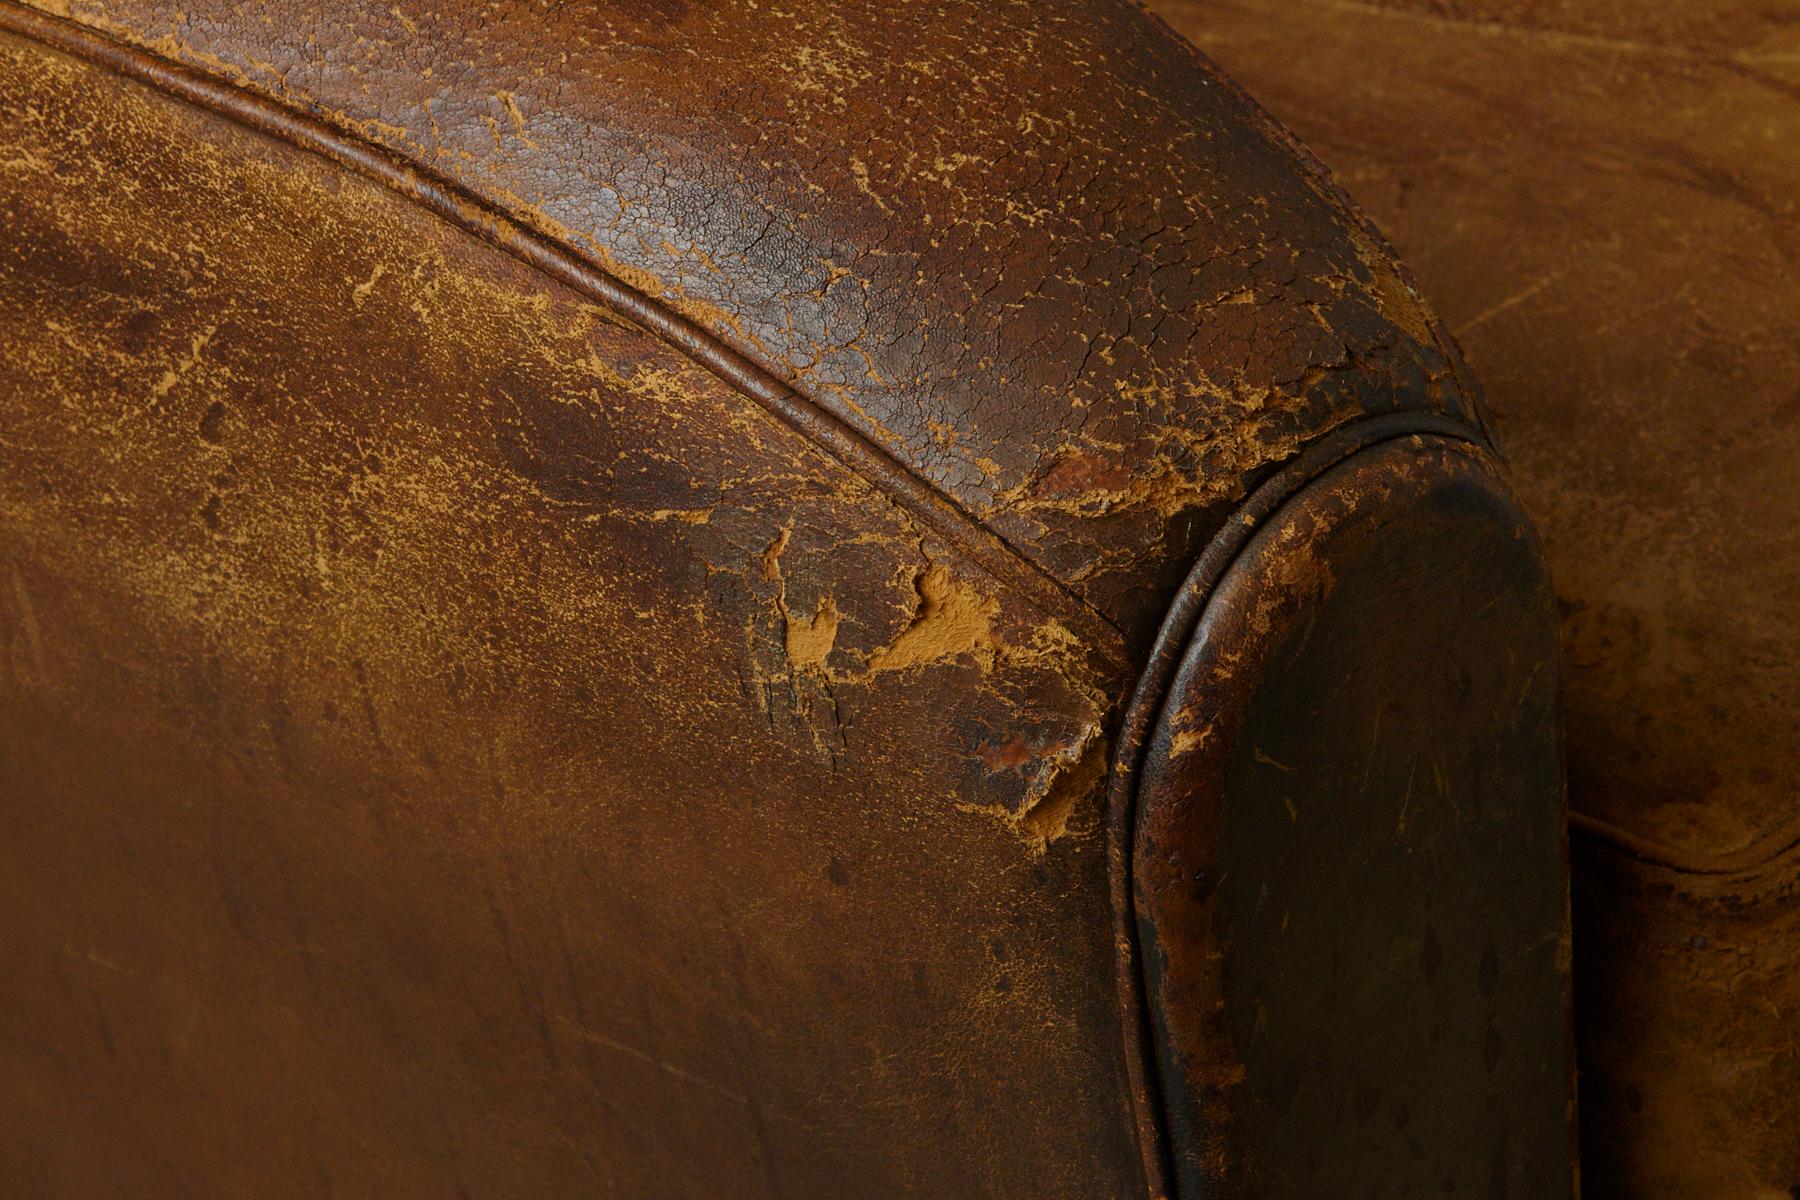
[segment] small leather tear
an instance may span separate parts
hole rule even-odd
[[[834,599],[823,595],[812,618],[801,618],[787,614],[785,647],[787,659],[795,669],[821,670],[835,643],[840,618]]]
[[[1072,815],[1082,799],[1095,793],[1107,771],[1109,743],[1096,727],[1090,727],[1081,740],[1059,752],[1046,770],[1043,785],[1035,800],[1016,814],[1013,823],[1034,854],[1043,854],[1050,844],[1067,835]]]
[[[991,625],[999,603],[967,584],[954,579],[946,566],[933,564],[915,579],[920,603],[912,622],[891,644],[873,653],[867,663],[869,674],[901,669],[973,652],[990,656],[1000,646]]]

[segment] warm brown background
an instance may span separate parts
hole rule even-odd
[[[1793,796],[1800,777],[1800,648],[1800,272],[1800,5],[1710,0],[1161,0],[1153,6],[1300,135],[1390,236],[1480,373],[1524,496],[1544,530],[1563,607],[1564,678],[1572,806],[1682,870],[1663,870],[1578,838],[1575,867],[1588,1196],[1783,1197],[1800,1194],[1800,1077],[1794,972]]]

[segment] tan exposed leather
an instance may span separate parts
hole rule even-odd
[[[1062,14],[1032,3],[871,6],[651,3],[564,6],[358,3],[188,4],[77,1],[64,7],[75,21],[278,99],[407,157],[564,243],[802,393],[947,494],[1134,636],[1154,631],[1162,591],[1141,585],[1146,569],[1170,589],[1255,471],[1315,434],[1362,413],[1414,408],[1470,417],[1468,389],[1387,252],[1317,174],[1299,169],[1283,135],[1182,43],[1128,4],[1084,3]]]

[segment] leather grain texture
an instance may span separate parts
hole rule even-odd
[[[1137,1158],[1123,1083],[1104,863],[1089,782],[1104,763],[1103,713],[1123,681],[1092,668],[1055,621],[1004,593],[841,466],[665,346],[380,188],[204,113],[9,38],[0,61],[7,95],[34,97],[6,132],[29,186],[6,188],[5,334],[11,368],[5,481],[7,986],[4,1189],[10,1194],[303,1195],[1130,1194]]]
[[[1570,1195],[1574,1163],[1568,1107],[1574,1066],[1567,1026],[1566,841],[1557,738],[1553,620],[1537,542],[1490,457],[1464,440],[1417,435],[1376,444],[1318,474],[1260,522],[1211,588],[1151,733],[1138,784],[1133,882],[1153,1026],[1164,1060],[1188,1065],[1163,1081],[1181,1195],[1321,1196]]]
[[[1795,272],[1800,185],[1800,44],[1789,12],[1763,4],[1583,0],[1552,6],[1509,0],[1465,0],[1451,6],[1404,0],[1160,0],[1151,7],[1217,59],[1323,157],[1393,237],[1481,371],[1522,497],[1541,525],[1559,598],[1571,804],[1577,815],[1575,910],[1586,1194],[1595,1197],[1782,1200],[1800,1186],[1800,974],[1796,974],[1800,672],[1794,620],[1800,611],[1800,503],[1792,483],[1800,454],[1800,287]]]
[[[694,4],[681,0],[541,7],[533,4],[243,3],[74,2],[60,7],[78,22],[277,98],[416,161],[578,250],[633,287],[718,337],[859,431],[1072,587],[1130,634],[1152,633],[1164,598],[1256,471],[1329,428],[1361,414],[1408,408],[1472,418],[1474,401],[1431,317],[1363,221],[1236,89],[1134,6],[1120,3]]]
[[[1425,432],[1491,464],[1474,385],[1384,244],[1291,140],[1179,39],[1131,5],[449,5],[0,4],[0,339],[8,358],[0,458],[0,782],[7,1021],[0,1030],[0,1189],[16,1195],[181,1195],[1135,1196],[1267,1194],[1268,1171],[1177,1178],[1192,1138],[1166,1121],[1168,1097],[1220,1080],[1153,1034],[1132,891],[1137,752],[1206,564],[1317,472]],[[1487,649],[1529,645],[1543,602],[1528,570],[1499,587],[1516,620],[1480,624],[1449,536],[1416,566],[1445,583],[1440,606],[1394,591],[1388,614]],[[1447,872],[1435,901],[1512,918],[1543,947],[1561,945],[1560,889],[1492,898],[1476,872]],[[1472,739],[1536,712],[1536,659],[1520,655],[1495,690],[1438,714]],[[1367,1176],[1404,1149],[1328,1120],[1297,1137]],[[1497,828],[1528,831],[1561,797],[1546,781],[1494,809]],[[1554,1181],[1566,1137],[1483,1178]],[[1559,1011],[1560,961],[1520,971],[1520,989]],[[1526,779],[1556,748],[1540,731],[1500,772]],[[1448,1155],[1484,1117],[1462,1113],[1420,1147]],[[1232,791],[1197,791],[1182,809],[1206,820],[1239,806]],[[1383,971],[1408,1003],[1432,990],[1412,962]],[[1440,727],[1404,721],[1385,754],[1422,750]],[[1431,1088],[1478,1079],[1478,1061],[1433,1062]],[[1153,949],[1184,970],[1217,950],[1203,939]],[[1561,1044],[1556,1012],[1522,1026],[1517,1044]],[[1239,1153],[1266,1165],[1288,1149],[1258,1134]],[[1534,1086],[1566,1092],[1566,1071],[1546,1057]],[[1318,678],[1296,675],[1291,702],[1320,703]]]

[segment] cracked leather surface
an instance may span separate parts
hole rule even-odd
[[[0,926],[10,961],[0,1033],[0,1181],[30,1195],[90,1195],[128,1178],[146,1195],[1159,1196],[1168,1152],[1146,1074],[1130,920],[1108,771],[1135,682],[1177,583],[1251,487],[1299,454],[1429,426],[1487,462],[1473,385],[1381,241],[1288,137],[1161,25],[1128,4],[867,4],[321,5],[0,0],[0,124],[0,336],[10,372],[0,447],[0,683]],[[1464,630],[1469,588],[1435,590],[1429,553],[1383,619],[1446,638]],[[514,220],[660,307],[558,274],[495,230]],[[867,437],[839,444],[757,391],[766,375]],[[453,188],[402,185],[332,141],[383,147]],[[1387,1155],[1336,1112],[1313,1146]],[[1311,675],[1295,686],[1293,732],[1335,693]],[[1380,977],[1410,998],[1433,986],[1414,955]],[[1454,1076],[1480,1061],[1424,1053],[1400,1065]],[[1170,1078],[1204,1089],[1217,1081],[1162,1045]],[[1526,1178],[1486,1149],[1466,1178]],[[1416,724],[1383,742],[1398,761],[1418,747]],[[1231,806],[1209,791],[1188,806],[1209,821]],[[1561,985],[1545,971],[1516,972],[1522,990]],[[1212,954],[1203,936],[1156,952]]]
[[[1240,93],[1152,19],[1126,3],[689,3],[685,0],[564,5],[387,2],[239,4],[75,0],[48,6],[92,27],[272,95],[409,156],[557,238],[704,327],[873,439],[1138,638],[1153,630],[1164,595],[1255,474],[1330,427],[1360,414],[1419,409],[1474,419],[1470,390],[1429,315],[1359,218]]]
[[[679,353],[378,185],[102,71],[0,35],[0,95],[33,97],[0,116],[0,334],[7,361],[0,452],[0,869],[0,1194],[11,1196],[595,1196],[1128,1195],[1138,1190],[1098,812],[1107,709],[1129,680],[1097,669],[1060,623],[1006,591],[858,477]]]

